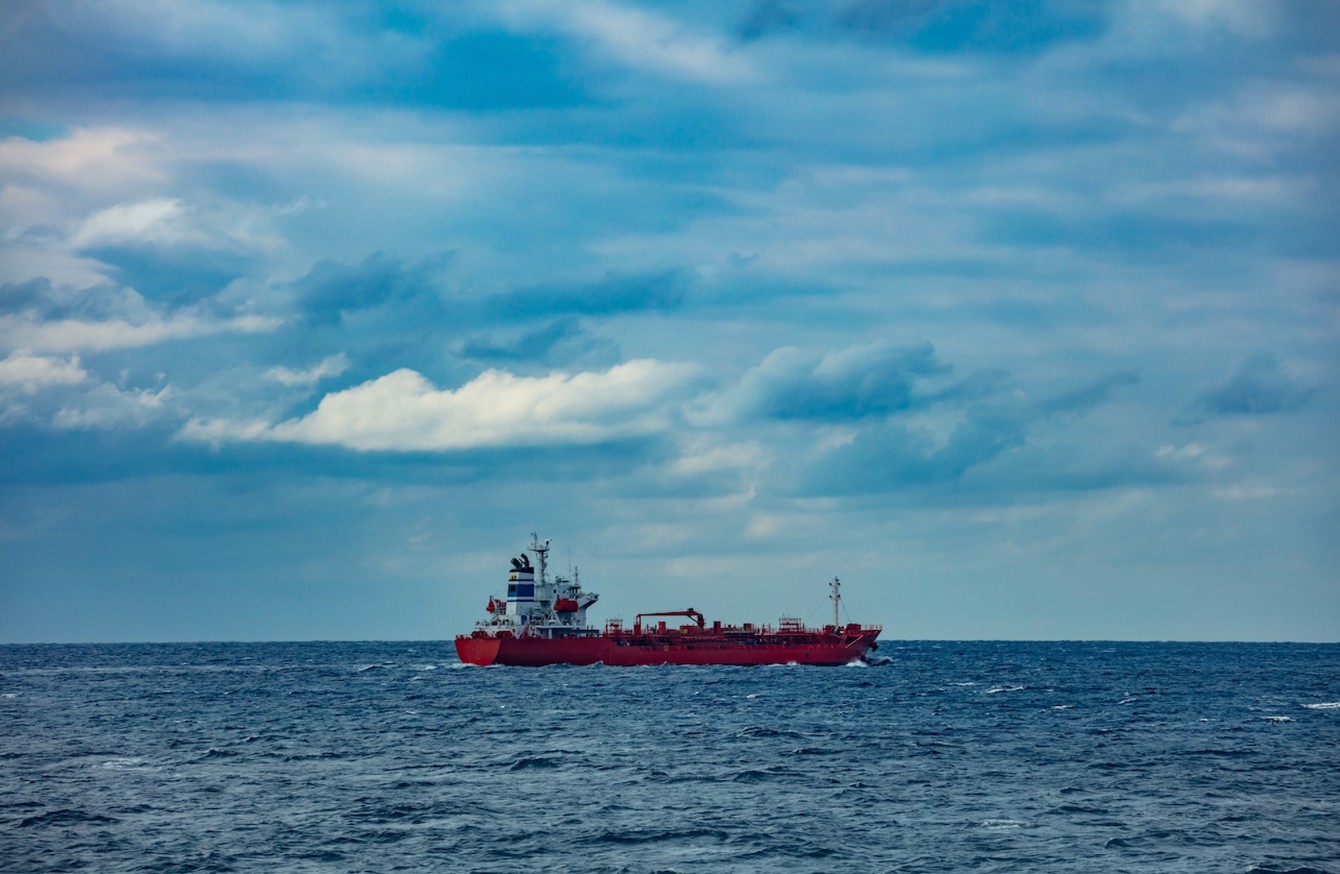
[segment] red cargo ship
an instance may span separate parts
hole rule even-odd
[[[573,579],[547,576],[548,539],[541,544],[534,536],[529,551],[537,557],[534,565],[525,553],[511,561],[506,597],[491,596],[486,607],[490,617],[477,623],[472,634],[456,636],[455,645],[461,661],[475,665],[539,666],[556,664],[628,666],[662,664],[707,665],[807,664],[839,665],[863,659],[876,645],[881,626],[840,622],[840,580],[830,582],[835,622],[820,628],[807,627],[798,619],[782,617],[777,626],[707,624],[702,613],[692,609],[638,614],[631,628],[625,628],[617,618],[607,621],[602,631],[587,626],[586,611],[600,596],[583,591],[574,571]],[[683,617],[690,621],[673,628],[662,617]],[[658,617],[656,622],[643,624],[644,617]]]

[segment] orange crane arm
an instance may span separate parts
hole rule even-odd
[[[699,628],[703,628],[705,624],[705,616],[692,608],[680,611],[671,611],[640,613],[635,616],[635,626],[640,626],[642,617],[679,616],[694,618]]]

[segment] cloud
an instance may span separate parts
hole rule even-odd
[[[520,27],[543,26],[565,32],[582,40],[599,52],[633,69],[679,80],[719,85],[752,82],[758,74],[743,55],[732,51],[727,41],[699,33],[672,18],[657,13],[599,1],[575,4],[542,0],[512,0],[502,6],[505,16]]]
[[[1253,353],[1240,364],[1236,372],[1223,383],[1201,395],[1197,400],[1197,408],[1213,415],[1265,415],[1297,411],[1306,405],[1316,393],[1316,388],[1302,385],[1288,375],[1273,352],[1263,350]]]
[[[73,245],[82,248],[111,244],[144,243],[172,244],[182,241],[188,235],[182,203],[179,199],[159,198],[132,203],[119,204],[97,212],[87,218],[69,239]]]
[[[685,270],[666,270],[637,273],[608,272],[596,280],[573,279],[501,289],[487,293],[470,288],[460,277],[464,270],[451,253],[439,253],[408,263],[378,250],[354,265],[326,258],[289,286],[304,322],[301,327],[310,340],[320,328],[328,340],[360,361],[373,357],[394,357],[401,365],[424,371],[440,368],[444,346],[466,359],[508,365],[540,363],[551,366],[608,364],[619,358],[615,343],[592,336],[576,318],[609,319],[631,313],[669,313],[682,306],[692,279]]]
[[[0,285],[0,349],[45,352],[92,352],[148,346],[165,341],[234,333],[248,334],[275,331],[282,323],[277,317],[237,311],[216,299],[168,313],[133,289],[104,282],[89,286],[54,285],[42,276],[23,283]]]
[[[1107,29],[1107,15],[1102,3],[1024,4],[995,3],[978,0],[846,0],[842,2],[785,2],[777,0],[755,0],[738,28],[745,39],[758,39],[776,32],[820,34],[832,38],[901,44],[928,53],[972,52],[993,53],[1037,53],[1067,42],[1095,39]]]
[[[226,333],[256,333],[274,331],[281,323],[278,318],[258,315],[241,315],[219,319],[188,313],[178,314],[167,318],[155,317],[136,323],[118,319],[95,321],[68,319],[44,321],[30,313],[0,316],[0,349],[23,349],[41,352],[91,352],[147,346],[161,342]]]
[[[0,166],[13,181],[29,184],[39,182],[106,194],[158,185],[167,179],[167,168],[157,165],[148,153],[159,137],[148,131],[116,126],[82,126],[73,128],[67,135],[48,141],[37,141],[15,136],[0,141]]]
[[[267,225],[283,215],[283,208],[246,206],[234,202],[204,210],[189,205],[179,198],[153,198],[115,204],[86,216],[62,244],[78,256],[96,259],[106,276],[151,298],[165,298],[175,304],[205,298],[219,291],[253,267],[263,266],[265,251],[282,248],[282,240],[265,230]]]
[[[649,435],[667,427],[675,413],[669,404],[690,388],[700,372],[695,366],[636,359],[603,372],[553,373],[543,377],[519,377],[503,371],[489,370],[457,389],[439,390],[415,370],[402,369],[343,391],[326,395],[313,413],[276,424],[192,419],[180,433],[184,439],[209,442],[242,441],[271,441],[340,446],[359,451],[450,451],[485,447],[590,444],[627,437]]]
[[[15,390],[31,395],[51,386],[60,385],[75,385],[89,378],[89,373],[80,366],[78,355],[65,359],[32,355],[25,352],[17,352],[0,361],[0,391]]]
[[[102,272],[119,284],[133,289],[147,297],[174,308],[200,303],[220,293],[233,281],[242,277],[254,261],[250,256],[238,250],[221,249],[193,243],[183,243],[175,245],[140,245],[108,246],[86,249],[81,252],[96,259],[102,266]]]
[[[309,387],[326,378],[339,375],[348,369],[350,362],[346,355],[342,353],[325,358],[315,365],[304,370],[290,368],[276,365],[265,372],[266,377],[285,386],[292,387],[300,386]]]
[[[918,393],[918,382],[947,374],[950,369],[938,361],[930,344],[902,347],[884,341],[853,347],[818,357],[791,346],[775,350],[744,376],[736,390],[719,399],[713,412],[787,420],[839,421],[884,415],[909,408],[928,399]]]
[[[684,301],[690,280],[686,270],[670,270],[635,274],[612,272],[595,281],[574,281],[521,287],[509,293],[494,297],[488,305],[495,317],[526,320],[554,315],[577,315],[610,316],[631,312],[669,312],[679,307]]]
[[[879,494],[957,481],[970,469],[986,464],[1008,450],[1025,445],[1025,436],[1021,423],[1009,417],[982,413],[964,420],[940,443],[927,430],[894,423],[870,425],[855,433],[851,440],[829,447],[792,477],[790,488],[803,495],[818,496]]]
[[[247,2],[218,3],[207,0],[170,4],[127,0],[72,2],[57,7],[35,3],[1,32],[0,81],[21,72],[28,92],[69,98],[132,92],[141,100],[247,101],[387,103],[471,108],[572,105],[581,95],[566,78],[549,42],[508,33],[494,18],[488,5],[454,4],[448,9],[368,6],[359,4]],[[79,75],[80,70],[96,70],[96,77]]]
[[[1108,401],[1117,390],[1140,383],[1140,375],[1133,371],[1124,371],[1109,375],[1082,387],[1053,396],[1039,403],[1038,408],[1041,412],[1054,413],[1084,412]]]
[[[839,27],[863,36],[902,40],[919,49],[934,52],[976,51],[995,52],[1038,52],[1065,41],[1094,38],[1105,31],[1107,21],[1101,4],[1076,2],[1056,4],[1005,4],[972,0],[936,0],[910,3],[903,0],[853,0],[839,6],[833,20]]]
[[[611,363],[618,360],[618,348],[613,342],[595,337],[581,327],[576,319],[567,318],[555,320],[531,330],[515,333],[475,335],[455,345],[454,353],[467,360],[516,366],[520,363],[537,363],[553,367],[578,362],[596,362]]]
[[[1277,4],[1257,0],[1162,0],[1157,5],[1170,14],[1197,28],[1221,28],[1238,36],[1258,39],[1270,37],[1280,25]]]
[[[52,418],[53,427],[63,430],[90,429],[110,429],[125,426],[142,427],[158,419],[167,411],[165,401],[173,394],[170,385],[155,389],[125,389],[106,383],[99,383],[81,396],[77,401],[61,407]]]
[[[440,293],[445,290],[444,271],[451,257],[444,254],[427,257],[408,265],[378,250],[356,264],[348,264],[329,258],[318,261],[308,273],[292,284],[300,309],[313,323],[331,325],[338,323],[352,313],[393,305],[415,311],[415,320],[421,323],[426,318],[436,322],[447,313]]]
[[[170,394],[169,386],[152,389],[127,389],[107,383],[85,369],[77,354],[66,358],[36,355],[21,350],[0,361],[0,425],[49,425],[59,430],[96,428],[105,429],[122,425],[141,427],[165,412],[164,402]]]

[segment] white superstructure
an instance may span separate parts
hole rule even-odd
[[[494,636],[505,632],[515,636],[532,636],[553,637],[569,635],[587,630],[586,610],[600,597],[595,593],[583,592],[575,568],[571,580],[561,576],[549,577],[547,573],[547,556],[550,540],[540,542],[533,532],[529,551],[536,556],[534,565],[527,554],[511,559],[512,567],[508,574],[506,597],[492,596],[488,604],[489,618],[476,623],[476,628]]]

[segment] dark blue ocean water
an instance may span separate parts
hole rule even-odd
[[[885,664],[836,668],[472,668],[459,666],[448,643],[359,643],[0,646],[0,871],[453,871],[695,872],[965,871],[1340,872],[1340,645],[884,642]]]

